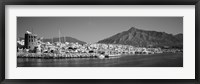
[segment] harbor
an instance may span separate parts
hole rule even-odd
[[[64,40],[63,43],[59,37],[59,42],[43,42],[42,39],[38,39],[36,34],[30,33],[32,32],[27,31],[25,34],[25,40],[17,41],[17,45],[21,45],[17,47],[17,57],[20,58],[101,58],[120,57],[126,55],[146,55],[164,53],[173,53],[182,52],[182,49],[162,49],[158,47],[137,47],[129,45],[116,44],[112,44],[94,43],[88,43],[84,44],[65,42]]]
[[[183,67],[183,53],[162,53],[160,54],[142,55],[124,55],[120,57],[104,58],[105,59],[93,58],[72,58],[52,59],[34,58],[18,58],[17,61],[17,67]]]
[[[181,24],[180,22],[183,18],[175,18],[180,21],[178,21],[177,25],[181,26],[179,27],[174,26],[170,28],[178,28],[178,31],[171,30],[171,32],[165,30],[170,26],[164,23],[165,27],[164,26],[156,27],[157,23],[152,25],[152,27],[145,26],[143,27],[141,26],[148,23],[137,25],[133,24],[138,21],[135,17],[71,17],[33,17],[35,18],[27,17],[19,17],[17,21],[19,22],[18,26],[16,48],[17,67],[146,67],[183,67],[183,36]],[[161,20],[160,18],[155,17],[150,19]],[[95,24],[87,24],[92,22],[89,20],[94,20]],[[107,24],[111,22],[117,23],[119,24]],[[170,19],[167,23],[173,24]],[[166,18],[162,18],[161,22],[166,20]],[[31,23],[33,25],[26,26]],[[148,21],[152,23],[152,20]],[[142,19],[140,20],[147,21]],[[124,21],[121,20],[124,19]]]

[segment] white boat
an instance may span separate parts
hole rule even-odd
[[[118,57],[122,54],[110,54],[107,56],[112,57]]]
[[[106,57],[104,55],[100,55],[99,54],[98,58],[102,59]]]

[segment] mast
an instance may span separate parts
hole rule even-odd
[[[65,39],[66,39],[64,35],[64,42],[65,44]]]
[[[60,28],[59,31],[59,42],[61,42],[60,39]]]
[[[53,36],[52,38],[52,45],[53,43]]]

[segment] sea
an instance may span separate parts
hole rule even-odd
[[[160,54],[142,55],[123,55],[118,57],[102,58],[104,59],[96,58],[56,58],[56,59],[51,58],[47,59],[43,58],[17,58],[17,67],[183,67],[183,53],[160,53]]]

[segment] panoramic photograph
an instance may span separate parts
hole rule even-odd
[[[104,16],[100,17],[96,16],[90,17],[85,17],[17,17],[17,51],[16,55],[17,61],[17,67],[183,67],[183,17],[109,17],[111,16],[106,17]]]

